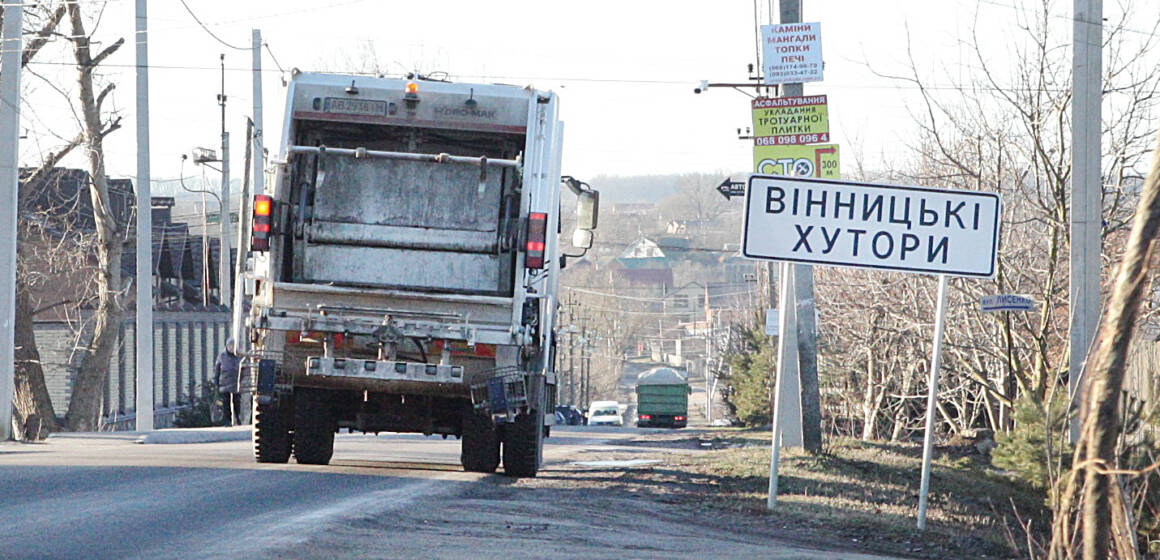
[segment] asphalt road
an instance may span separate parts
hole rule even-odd
[[[862,556],[815,552],[760,538],[697,528],[646,513],[654,506],[635,496],[588,496],[582,489],[530,487],[507,477],[462,472],[458,464],[459,441],[394,433],[381,435],[339,434],[330,466],[260,465],[253,462],[249,441],[144,446],[128,435],[88,435],[55,437],[42,444],[0,443],[0,559],[207,558],[586,558],[762,557],[767,558],[870,558]],[[616,447],[617,440],[641,433],[633,428],[555,427],[545,454],[544,478],[567,479],[567,464]]]

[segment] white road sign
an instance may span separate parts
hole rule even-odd
[[[779,313],[777,308],[768,308],[766,312],[765,321],[765,334],[771,336],[779,336],[779,325],[778,321],[779,317]]]
[[[987,295],[981,298],[981,311],[986,312],[1013,311],[1032,311],[1034,308],[1034,300],[1028,296],[1008,294]]]
[[[777,84],[823,81],[823,65],[821,47],[820,22],[761,25],[764,84]]]
[[[755,174],[749,177],[742,251],[746,257],[783,261],[976,277],[990,277],[994,275],[999,239],[1000,196],[995,193],[943,190],[930,188],[858,183],[833,180]]]

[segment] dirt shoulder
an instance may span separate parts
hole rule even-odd
[[[920,558],[1026,558],[1019,550],[1027,540],[1020,524],[1032,519],[1040,525],[1045,516],[1039,494],[987,468],[987,458],[969,447],[942,447],[936,452],[925,532],[915,528],[922,447],[914,444],[866,443],[854,440],[829,441],[822,455],[813,456],[788,450],[781,457],[778,507],[771,513],[766,507],[769,461],[768,435],[761,432],[729,430],[665,430],[617,442],[617,447],[573,454],[567,462],[550,464],[537,479],[514,481],[514,486],[581,493],[588,499],[599,496],[651,501],[655,515],[683,518],[695,526],[749,538],[768,538],[827,550]]]

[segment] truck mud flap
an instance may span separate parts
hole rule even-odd
[[[277,361],[270,359],[260,359],[257,365],[256,387],[258,395],[272,395],[275,389],[277,368]]]

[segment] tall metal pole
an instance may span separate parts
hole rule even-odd
[[[224,54],[221,54],[221,92],[218,96],[221,113],[222,161],[219,214],[220,228],[218,279],[219,283],[219,305],[229,306],[232,302],[230,281],[231,255],[230,214],[230,198],[229,135],[226,129],[226,104]]]
[[[151,180],[150,172],[147,38],[147,19],[146,0],[137,0],[135,13],[136,33],[136,64],[137,176],[136,295],[136,430],[149,431],[154,429],[153,324]]]
[[[1071,198],[1069,377],[1069,393],[1074,410],[1079,410],[1081,375],[1098,324],[1100,309],[1101,221],[1101,146],[1102,0],[1074,0],[1073,45],[1072,157]],[[1079,439],[1080,419],[1078,414],[1072,417],[1070,425],[1070,440],[1074,443]]]
[[[927,413],[926,417],[918,512],[917,528],[921,530],[925,529],[925,522],[935,427],[936,408],[943,333],[945,321],[945,295],[948,278],[944,275],[939,275],[934,337],[928,385]]]
[[[19,124],[23,10],[22,3],[7,3],[3,10],[3,25],[0,31],[0,90],[0,209],[0,303],[0,441],[12,439],[12,411],[14,394],[16,257],[17,249],[17,214],[19,182]]]
[[[789,303],[792,299],[793,287],[792,281],[794,264],[782,262],[779,276],[780,286],[778,345],[778,371],[774,394],[775,407],[772,415],[771,438],[771,458],[767,500],[767,509],[775,509],[778,490],[778,475],[780,448],[785,439],[783,435],[786,414],[784,409],[789,400],[786,395],[791,389],[792,376],[782,368],[790,369],[795,361],[793,357],[794,340],[788,334],[792,328],[793,311]],[[772,286],[773,280],[772,274],[768,279]]]
[[[252,33],[253,96],[253,111],[254,133],[253,146],[254,150],[253,165],[253,191],[255,194],[264,192],[264,184],[263,115],[261,72],[261,49],[262,43],[260,30],[254,29]]]

